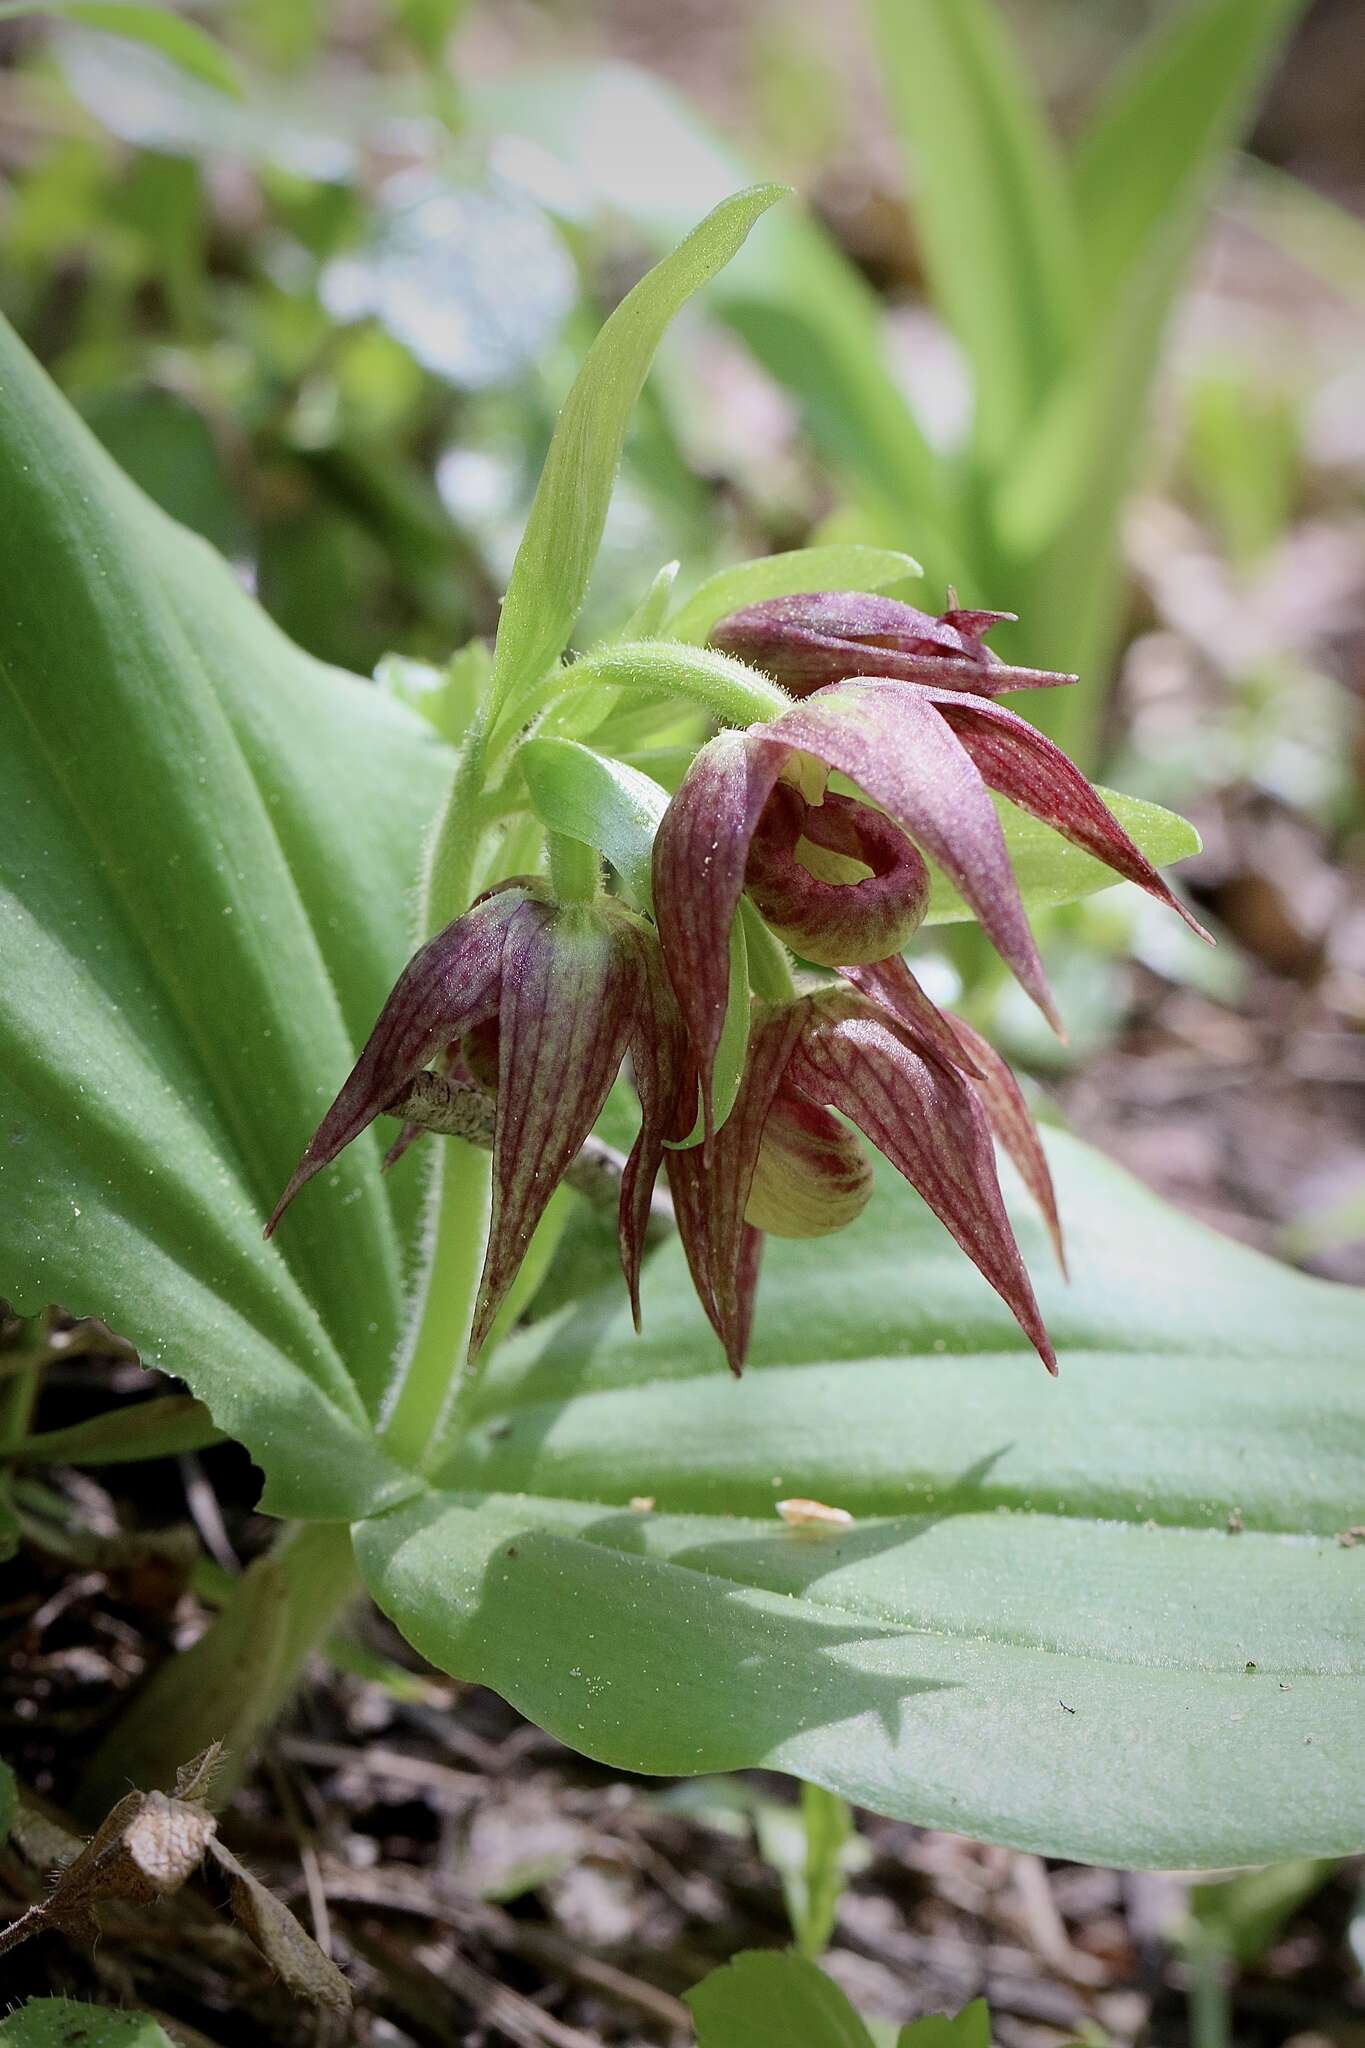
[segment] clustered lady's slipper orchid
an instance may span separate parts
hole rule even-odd
[[[392,992],[355,1067],[307,1148],[266,1228],[269,1236],[296,1193],[398,1097],[438,1049],[464,1042],[476,1075],[488,1059],[490,1035],[496,1039],[496,1111],[491,1229],[470,1342],[471,1355],[484,1340],[549,1199],[592,1130],[627,1052],[641,1099],[642,1125],[622,1178],[618,1218],[622,1259],[638,1319],[638,1278],[651,1199],[681,1089],[685,1055],[681,1029],[652,930],[624,906],[605,897],[591,904],[556,904],[545,881],[524,878],[504,884],[437,935],[414,957]]]
[[[950,878],[1023,986],[1060,1030],[990,792],[997,791],[1197,925],[1082,774],[1045,736],[993,699],[1001,691],[1073,680],[998,662],[981,637],[1008,614],[951,609],[938,618],[884,598],[812,594],[751,606],[713,629],[712,645],[767,668],[796,700],[771,721],[721,733],[700,749],[660,820],[652,850],[653,926],[613,898],[559,903],[546,880],[504,882],[420,950],[399,981],[353,1071],[306,1150],[268,1229],[304,1184],[405,1092],[432,1056],[495,1094],[493,1217],[470,1349],[482,1343],[550,1197],[589,1135],[627,1053],[642,1106],[641,1131],[621,1177],[620,1251],[638,1325],[638,1275],[654,1186],[665,1157],[683,1246],[699,1297],[737,1373],[748,1348],[763,1233],[814,1237],[846,1227],[870,1199],[871,1170],[856,1127],[912,1184],[1009,1307],[1051,1371],[1057,1366],[998,1187],[992,1138],[1011,1155],[1062,1254],[1053,1186],[1033,1122],[1008,1066],[968,1024],[935,1008],[900,956],[929,902],[928,856]],[[728,1117],[717,1124],[714,1077],[730,999],[730,932],[745,894],[779,940],[840,979],[784,1000],[754,1002],[744,1072]],[[684,1143],[700,1085],[703,1144]],[[407,1126],[389,1160],[416,1134]]]
[[[931,1009],[901,962],[911,1002],[897,1011],[849,987],[832,987],[756,1010],[744,1076],[732,1112],[712,1142],[709,1160],[698,1147],[670,1154],[669,1181],[694,1285],[737,1373],[749,1344],[762,1231],[800,1237],[828,1234],[855,1219],[871,1192],[866,1160],[858,1141],[829,1111],[845,1115],[909,1181],[1008,1305],[1052,1372],[1057,1365],[999,1190],[991,1137],[993,1095],[975,1062],[974,1035],[920,1023],[919,1004]],[[1030,1171],[1050,1216],[1056,1216],[1046,1166],[1021,1101]]]
[[[923,915],[926,875],[916,844],[949,876],[1027,992],[1059,1031],[1059,1021],[1016,885],[991,788],[1175,909],[1200,930],[1078,769],[1049,739],[1003,705],[956,691],[900,681],[854,678],[818,690],[770,723],[721,734],[697,754],[659,827],[654,850],[654,904],[663,951],[699,1065],[704,1109],[710,1130],[712,1075],[729,999],[728,935],[741,895],[748,889],[761,912],[776,905],[776,925],[807,958],[842,967],[889,956]],[[802,878],[801,845],[854,852],[871,872],[868,879],[825,885],[814,860]],[[830,771],[847,776],[886,816],[866,805],[839,803],[835,833],[817,823]],[[890,859],[886,845],[889,824],[905,842],[898,859]],[[796,784],[797,808],[782,783]]]

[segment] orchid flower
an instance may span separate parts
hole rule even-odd
[[[654,842],[653,891],[659,937],[699,1069],[708,1134],[714,1126],[713,1073],[729,996],[728,932],[744,892],[804,958],[842,968],[894,955],[922,917],[928,883],[921,852],[933,859],[951,880],[1017,978],[1060,1034],[1061,1024],[1020,898],[991,791],[999,792],[1171,908],[1207,938],[1080,771],[1051,741],[1011,710],[982,696],[916,682],[858,676],[823,687],[770,722],[720,734],[699,751],[668,807]],[[830,851],[855,858],[868,874],[841,882],[828,880]],[[847,777],[865,800],[852,802],[827,787],[831,773]]]
[[[272,1233],[294,1196],[403,1092],[439,1048],[463,1044],[472,1074],[496,1074],[492,1222],[470,1341],[471,1356],[482,1344],[555,1188],[590,1134],[627,1053],[642,1101],[642,1126],[622,1178],[617,1225],[622,1261],[638,1320],[638,1279],[650,1202],[679,1098],[684,1057],[681,1029],[654,936],[642,919],[608,897],[589,904],[555,902],[547,882],[524,879],[504,884],[439,933],[412,960],[385,1004],[366,1046],[307,1148],[266,1228]]]
[[[799,1238],[829,1234],[853,1221],[871,1194],[871,1176],[860,1140],[831,1111],[846,1117],[903,1174],[1008,1306],[1052,1373],[1057,1363],[999,1191],[991,1126],[1003,1122],[1028,1164],[1027,1176],[1053,1227],[1057,1216],[1046,1165],[1017,1089],[977,1064],[973,1033],[923,1028],[918,1005],[931,1008],[904,966],[892,992],[909,1001],[894,1010],[851,987],[830,986],[782,1004],[756,1006],[744,1076],[733,1108],[705,1158],[700,1147],[670,1152],[668,1174],[682,1241],[696,1289],[736,1374],[745,1360],[752,1324],[763,1231]]]

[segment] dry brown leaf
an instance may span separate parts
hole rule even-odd
[[[335,2013],[349,2013],[352,2003],[350,1988],[340,1971],[282,1902],[231,1854],[220,1841],[214,1840],[209,1850],[228,1877],[232,1912],[239,1925],[264,1955],[287,1989]]]

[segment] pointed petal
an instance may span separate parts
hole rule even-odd
[[[596,1121],[626,1051],[640,999],[642,975],[638,957],[596,909],[526,901],[510,922],[503,958],[499,1015],[499,1064],[490,1233],[470,1344],[471,1357],[479,1350],[552,1194]]]
[[[850,991],[816,998],[788,1067],[787,1085],[848,1116],[915,1188],[1010,1309],[1052,1373],[1056,1360],[1000,1194],[987,1116],[966,1081],[950,1069],[917,1056],[871,1004]]]
[[[959,697],[933,692],[935,700],[973,758],[986,782],[1076,845],[1177,912],[1197,935],[1213,944],[1212,937],[1176,896],[1153,865],[1147,860],[1078,768],[1043,734],[1005,706],[967,702]]]
[[[959,1021],[943,1012],[929,999],[902,957],[894,956],[876,963],[841,968],[840,972],[849,983],[881,1005],[912,1038],[913,1048],[977,1079],[982,1076],[969,1047],[955,1028]]]
[[[1068,1274],[1061,1226],[1051,1174],[1034,1119],[1012,1070],[994,1047],[963,1019],[953,1014],[948,1021],[977,1066],[975,1089],[997,1139],[1009,1155],[1043,1217],[1063,1276]]]
[[[355,1066],[309,1144],[265,1229],[268,1238],[299,1189],[352,1142],[426,1063],[438,1045],[458,1035],[496,1010],[498,978],[508,923],[525,899],[519,890],[511,889],[490,897],[444,929],[414,956],[393,990]]]
[[[802,1028],[806,1005],[797,1003],[774,1007],[755,1018],[743,1080],[732,1111],[716,1137],[709,1167],[697,1147],[668,1154],[668,1172],[682,1241],[698,1295],[721,1339],[733,1373],[742,1370],[752,1312],[752,1286],[747,1262],[752,1256],[744,1216],[768,1112]]]
[[[936,700],[967,701],[901,683],[855,681],[832,686],[759,731],[811,754],[856,782],[949,876],[1023,986],[1061,1036],[1063,1031],[1026,918],[996,811],[975,762],[937,709]]]
[[[735,1377],[739,1377],[751,1342],[764,1239],[762,1231],[746,1223],[742,1233],[734,1284],[734,1317],[733,1322],[737,1363],[732,1360],[731,1369]]]
[[[641,1325],[639,1278],[654,1189],[663,1162],[667,1140],[685,1137],[697,1099],[695,1069],[689,1059],[685,1031],[655,937],[641,930],[630,935],[639,952],[642,974],[642,997],[630,1046],[633,1076],[641,1105],[641,1127],[625,1165],[620,1192],[618,1233],[621,1259],[637,1332]]]
[[[786,749],[748,734],[726,731],[700,749],[660,822],[653,849],[653,891],[656,922],[667,968],[698,1064],[708,1147],[714,1124],[713,1073],[724,1025],[729,988],[729,935],[743,888],[750,843],[760,815],[785,763]]]

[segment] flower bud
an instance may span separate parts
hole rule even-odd
[[[778,1237],[813,1238],[835,1233],[853,1222],[869,1201],[874,1186],[871,1165],[861,1141],[827,1109],[791,1094],[778,1092],[768,1111],[744,1214],[747,1224]]]
[[[951,608],[938,617],[896,600],[864,593],[804,593],[762,602],[732,613],[713,628],[708,640],[716,649],[763,669],[795,697],[802,698],[829,684],[851,677],[891,677],[990,697],[1007,690],[1053,686],[1075,680],[1069,676],[1004,664],[983,645],[983,636],[995,625],[1015,619],[1012,613]]]

